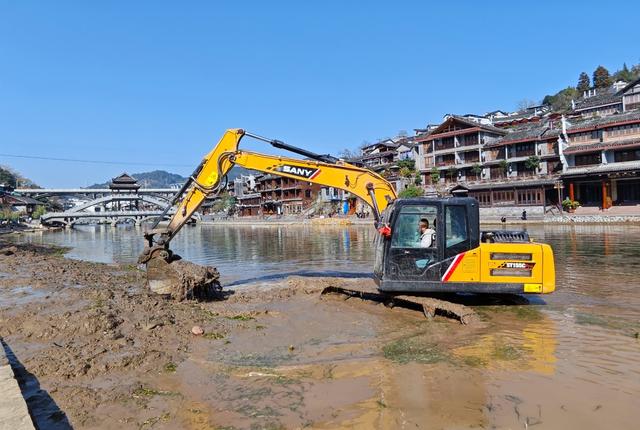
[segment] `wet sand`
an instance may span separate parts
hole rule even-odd
[[[227,300],[207,303],[167,301],[144,291],[144,274],[134,266],[101,264],[64,259],[59,249],[21,244],[14,255],[0,255],[0,335],[19,363],[28,404],[37,424],[44,428],[195,429],[224,428],[413,428],[634,428],[640,416],[637,400],[640,390],[639,344],[636,327],[581,312],[584,324],[571,325],[572,331],[582,330],[598,342],[579,343],[565,338],[568,313],[539,304],[494,306],[489,302],[474,306],[482,321],[468,327],[444,318],[425,319],[421,312],[353,299],[319,295],[324,286],[371,287],[371,279],[316,278],[295,277],[232,288]],[[194,324],[204,328],[204,337],[190,334]],[[589,360],[569,360],[577,352]]]

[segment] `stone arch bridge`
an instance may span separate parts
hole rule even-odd
[[[104,223],[114,225],[126,222],[132,222],[138,225],[147,222],[153,222],[159,217],[163,215],[164,210],[175,193],[175,189],[142,189],[131,193],[115,192],[109,189],[15,189],[17,193],[35,198],[40,198],[52,196],[69,196],[80,195],[92,198],[93,199],[62,212],[50,212],[41,216],[41,222],[45,225],[62,225],[69,228],[76,224],[97,223]],[[171,208],[164,216],[165,220],[175,213],[175,209]],[[195,214],[193,219],[200,219],[199,214]]]

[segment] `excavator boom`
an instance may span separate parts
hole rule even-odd
[[[208,196],[219,194],[226,185],[224,178],[234,165],[262,172],[344,190],[361,199],[372,208],[376,221],[380,219],[380,214],[397,196],[393,186],[382,177],[374,172],[350,164],[330,156],[317,154],[289,145],[277,140],[267,139],[240,129],[229,129],[224,134],[216,146],[206,155],[188,180],[175,196],[165,212],[166,214],[171,206],[178,204],[177,210],[166,227],[159,228],[162,215],[150,231],[145,233],[148,245],[139,259],[139,263],[146,263],[149,285],[155,292],[165,292],[170,290],[178,277],[168,266],[176,259],[169,249],[169,242],[191,218]],[[281,156],[263,154],[240,150],[239,145],[244,135],[265,141],[277,148],[284,149],[306,157],[308,159],[298,159]]]

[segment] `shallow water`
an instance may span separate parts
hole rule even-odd
[[[345,317],[325,309],[325,324],[310,321],[309,314],[319,311],[315,301],[296,311],[287,308],[287,319],[271,325],[262,344],[249,335],[244,352],[242,339],[234,339],[229,351],[209,348],[197,354],[205,363],[239,366],[281,366],[288,363],[276,351],[286,351],[287,338],[299,335],[292,327],[308,326],[318,343],[307,341],[294,364],[312,375],[318,365],[333,369],[335,379],[319,378],[307,388],[308,378],[298,384],[275,387],[290,396],[296,387],[306,394],[303,410],[309,420],[332,422],[319,405],[329,396],[342,406],[341,425],[386,428],[417,428],[413,424],[431,423],[433,428],[464,428],[482,426],[508,428],[633,428],[640,417],[640,339],[640,226],[611,225],[527,226],[533,239],[551,244],[556,257],[557,292],[543,297],[542,306],[481,307],[476,310],[490,319],[490,325],[472,334],[444,325],[445,336],[424,322],[389,318],[384,310],[358,315],[357,325],[336,329],[330,322]],[[187,260],[217,266],[226,285],[240,285],[259,280],[276,280],[293,273],[311,276],[361,276],[371,273],[375,229],[363,226],[334,228],[305,226],[198,226],[185,228],[173,242],[173,249]],[[22,241],[51,243],[72,247],[68,257],[107,262],[134,263],[142,247],[141,232],[134,228],[88,227],[75,230],[22,236]],[[230,381],[215,393],[229,395],[228,410],[242,409],[240,400],[234,398],[237,386]],[[297,416],[277,418],[288,426],[300,425]],[[338,400],[341,392],[355,395],[347,409],[348,400]],[[383,358],[378,343],[385,342]],[[435,345],[431,351],[423,345]]]

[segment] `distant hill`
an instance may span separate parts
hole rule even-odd
[[[188,179],[180,175],[162,170],[156,170],[154,171],[129,174],[134,177],[143,188],[168,188],[173,184],[182,183]],[[92,185],[87,188],[107,188],[111,182],[111,178],[106,182]]]
[[[154,171],[129,174],[138,181],[142,188],[169,188],[171,185],[184,183],[187,179],[187,178],[180,175],[162,170],[156,170]],[[251,171],[240,167],[234,167],[228,175],[229,182],[242,174],[246,175],[251,173]],[[108,188],[110,181],[89,186],[88,188]]]

